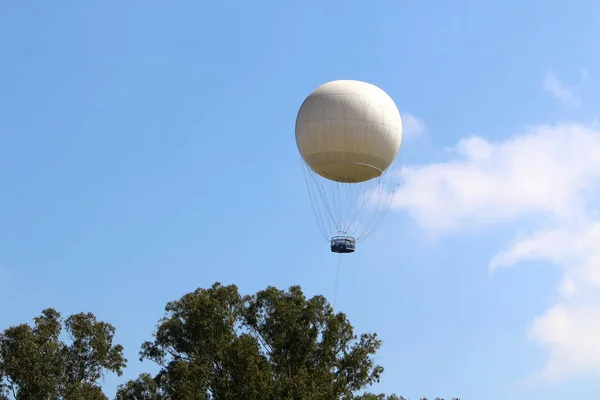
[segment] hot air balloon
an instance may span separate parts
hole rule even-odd
[[[315,215],[322,234],[330,243],[331,251],[335,253],[354,253],[357,243],[371,236],[382,223],[389,208],[392,197],[400,178],[392,166],[400,150],[402,141],[402,119],[395,103],[387,93],[373,84],[354,80],[337,80],[320,85],[303,102],[296,117],[295,138],[304,168],[306,184]]]

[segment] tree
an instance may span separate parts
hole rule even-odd
[[[159,381],[155,380],[149,373],[141,373],[137,379],[129,381],[125,385],[121,385],[117,393],[116,400],[125,400],[129,399],[142,400],[167,400],[168,398],[163,392],[160,387]]]
[[[356,397],[355,400],[408,400],[402,396],[398,397],[397,395],[391,395],[386,397],[386,395],[382,394],[377,395],[369,393]],[[433,400],[443,400],[445,399],[437,397]],[[426,398],[421,398],[418,400],[429,400]],[[461,400],[458,398],[453,398],[450,400]]]
[[[117,400],[276,400],[383,399],[379,397],[356,396],[355,393],[379,381],[383,368],[375,364],[372,357],[380,347],[381,343],[376,334],[355,334],[352,326],[343,313],[336,314],[323,296],[317,296],[307,299],[297,285],[285,291],[270,287],[250,296],[241,296],[235,285],[224,286],[216,282],[211,288],[196,290],[168,304],[151,341],[145,342],[140,353],[140,360],[151,360],[162,368],[154,378],[147,374],[118,387]],[[399,397],[388,397],[393,400]]]
[[[0,400],[23,400],[27,399],[46,400],[102,400],[107,399],[97,382],[109,372],[114,372],[120,376],[127,361],[123,356],[123,346],[112,344],[115,328],[110,324],[96,320],[95,316],[90,313],[73,314],[64,321],[56,310],[50,308],[42,311],[41,316],[34,318],[33,326],[25,324],[7,328],[0,335]],[[61,340],[63,326],[68,338],[68,343]]]

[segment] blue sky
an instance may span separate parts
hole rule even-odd
[[[406,175],[391,213],[379,232],[342,261],[337,306],[349,315],[358,332],[375,330],[384,341],[378,360],[387,369],[376,391],[395,392],[412,399],[422,396],[459,396],[464,399],[555,399],[600,396],[600,256],[594,245],[600,237],[595,200],[600,179],[600,134],[598,130],[600,3],[591,0],[559,1],[355,1],[173,2],[137,1],[4,2],[0,7],[0,295],[2,328],[30,320],[46,307],[54,307],[65,315],[88,310],[117,327],[116,341],[124,345],[130,363],[123,378],[107,377],[106,392],[111,397],[117,385],[153,367],[136,359],[141,343],[149,339],[166,302],[216,281],[237,284],[246,294],[273,284],[282,288],[299,283],[308,294],[334,295],[336,261],[315,225],[294,141],[295,114],[304,98],[317,86],[335,78],[371,81],[390,93],[406,120],[419,121],[424,129],[407,134],[402,149]]]

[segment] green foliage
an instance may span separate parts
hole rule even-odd
[[[357,396],[352,399],[357,400],[409,400],[401,396],[398,396],[394,394],[386,397],[386,395],[384,394],[379,394],[377,395],[369,393],[361,396]],[[433,400],[443,400],[445,399],[437,397]],[[429,400],[426,398],[421,398],[418,400]],[[458,398],[453,398],[450,400],[461,400]]]
[[[352,397],[352,400],[406,400],[406,399],[402,397],[398,397],[398,396],[394,394],[389,396],[387,396],[384,394],[378,394],[378,395],[370,393],[369,393],[358,396],[356,396]]]
[[[106,398],[97,382],[109,371],[122,375],[122,370],[126,365],[122,346],[112,344],[115,328],[109,324],[97,321],[92,313],[83,313],[72,315],[63,321],[60,314],[55,309],[45,309],[40,316],[35,318],[33,326],[25,324],[7,328],[0,335],[0,400],[23,400],[27,399],[52,400],[102,400]],[[61,341],[62,325],[69,339],[68,343]]]
[[[374,364],[372,357],[382,344],[375,334],[355,335],[352,326],[343,313],[335,313],[324,297],[318,296],[307,299],[298,286],[283,291],[270,287],[251,296],[241,296],[235,285],[225,286],[217,283],[208,289],[199,289],[167,304],[165,317],[160,320],[152,342],[143,343],[140,359],[150,360],[161,366],[161,372],[153,379],[146,374],[120,387],[117,396],[117,400],[157,400],[161,399],[184,400],[296,400],[369,399],[365,397],[354,397],[353,393],[362,390],[380,379],[383,368]]]
[[[115,400],[125,400],[129,399],[144,400],[167,400],[168,398],[161,389],[158,381],[153,378],[149,373],[141,373],[137,379],[129,381],[125,385],[121,385],[117,394]]]
[[[152,341],[144,342],[140,354],[140,360],[151,360],[161,368],[156,377],[146,373],[118,387],[116,400],[407,400],[396,395],[366,393],[357,395],[380,379],[383,369],[372,360],[382,343],[375,334],[355,334],[352,326],[343,313],[335,313],[323,296],[306,298],[298,285],[283,291],[271,287],[249,296],[240,295],[236,286],[216,284],[207,289],[199,289],[167,304]],[[65,321],[55,309],[45,309],[32,325],[25,324],[9,327],[0,334],[0,400],[108,400],[98,382],[110,371],[121,376],[126,363],[121,345],[113,345],[114,327],[107,323],[98,321],[92,313],[71,315]]]

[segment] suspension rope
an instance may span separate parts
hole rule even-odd
[[[333,305],[334,311],[336,305],[338,288],[339,276],[341,260],[341,254],[338,254],[338,260],[335,285],[334,300]]]

